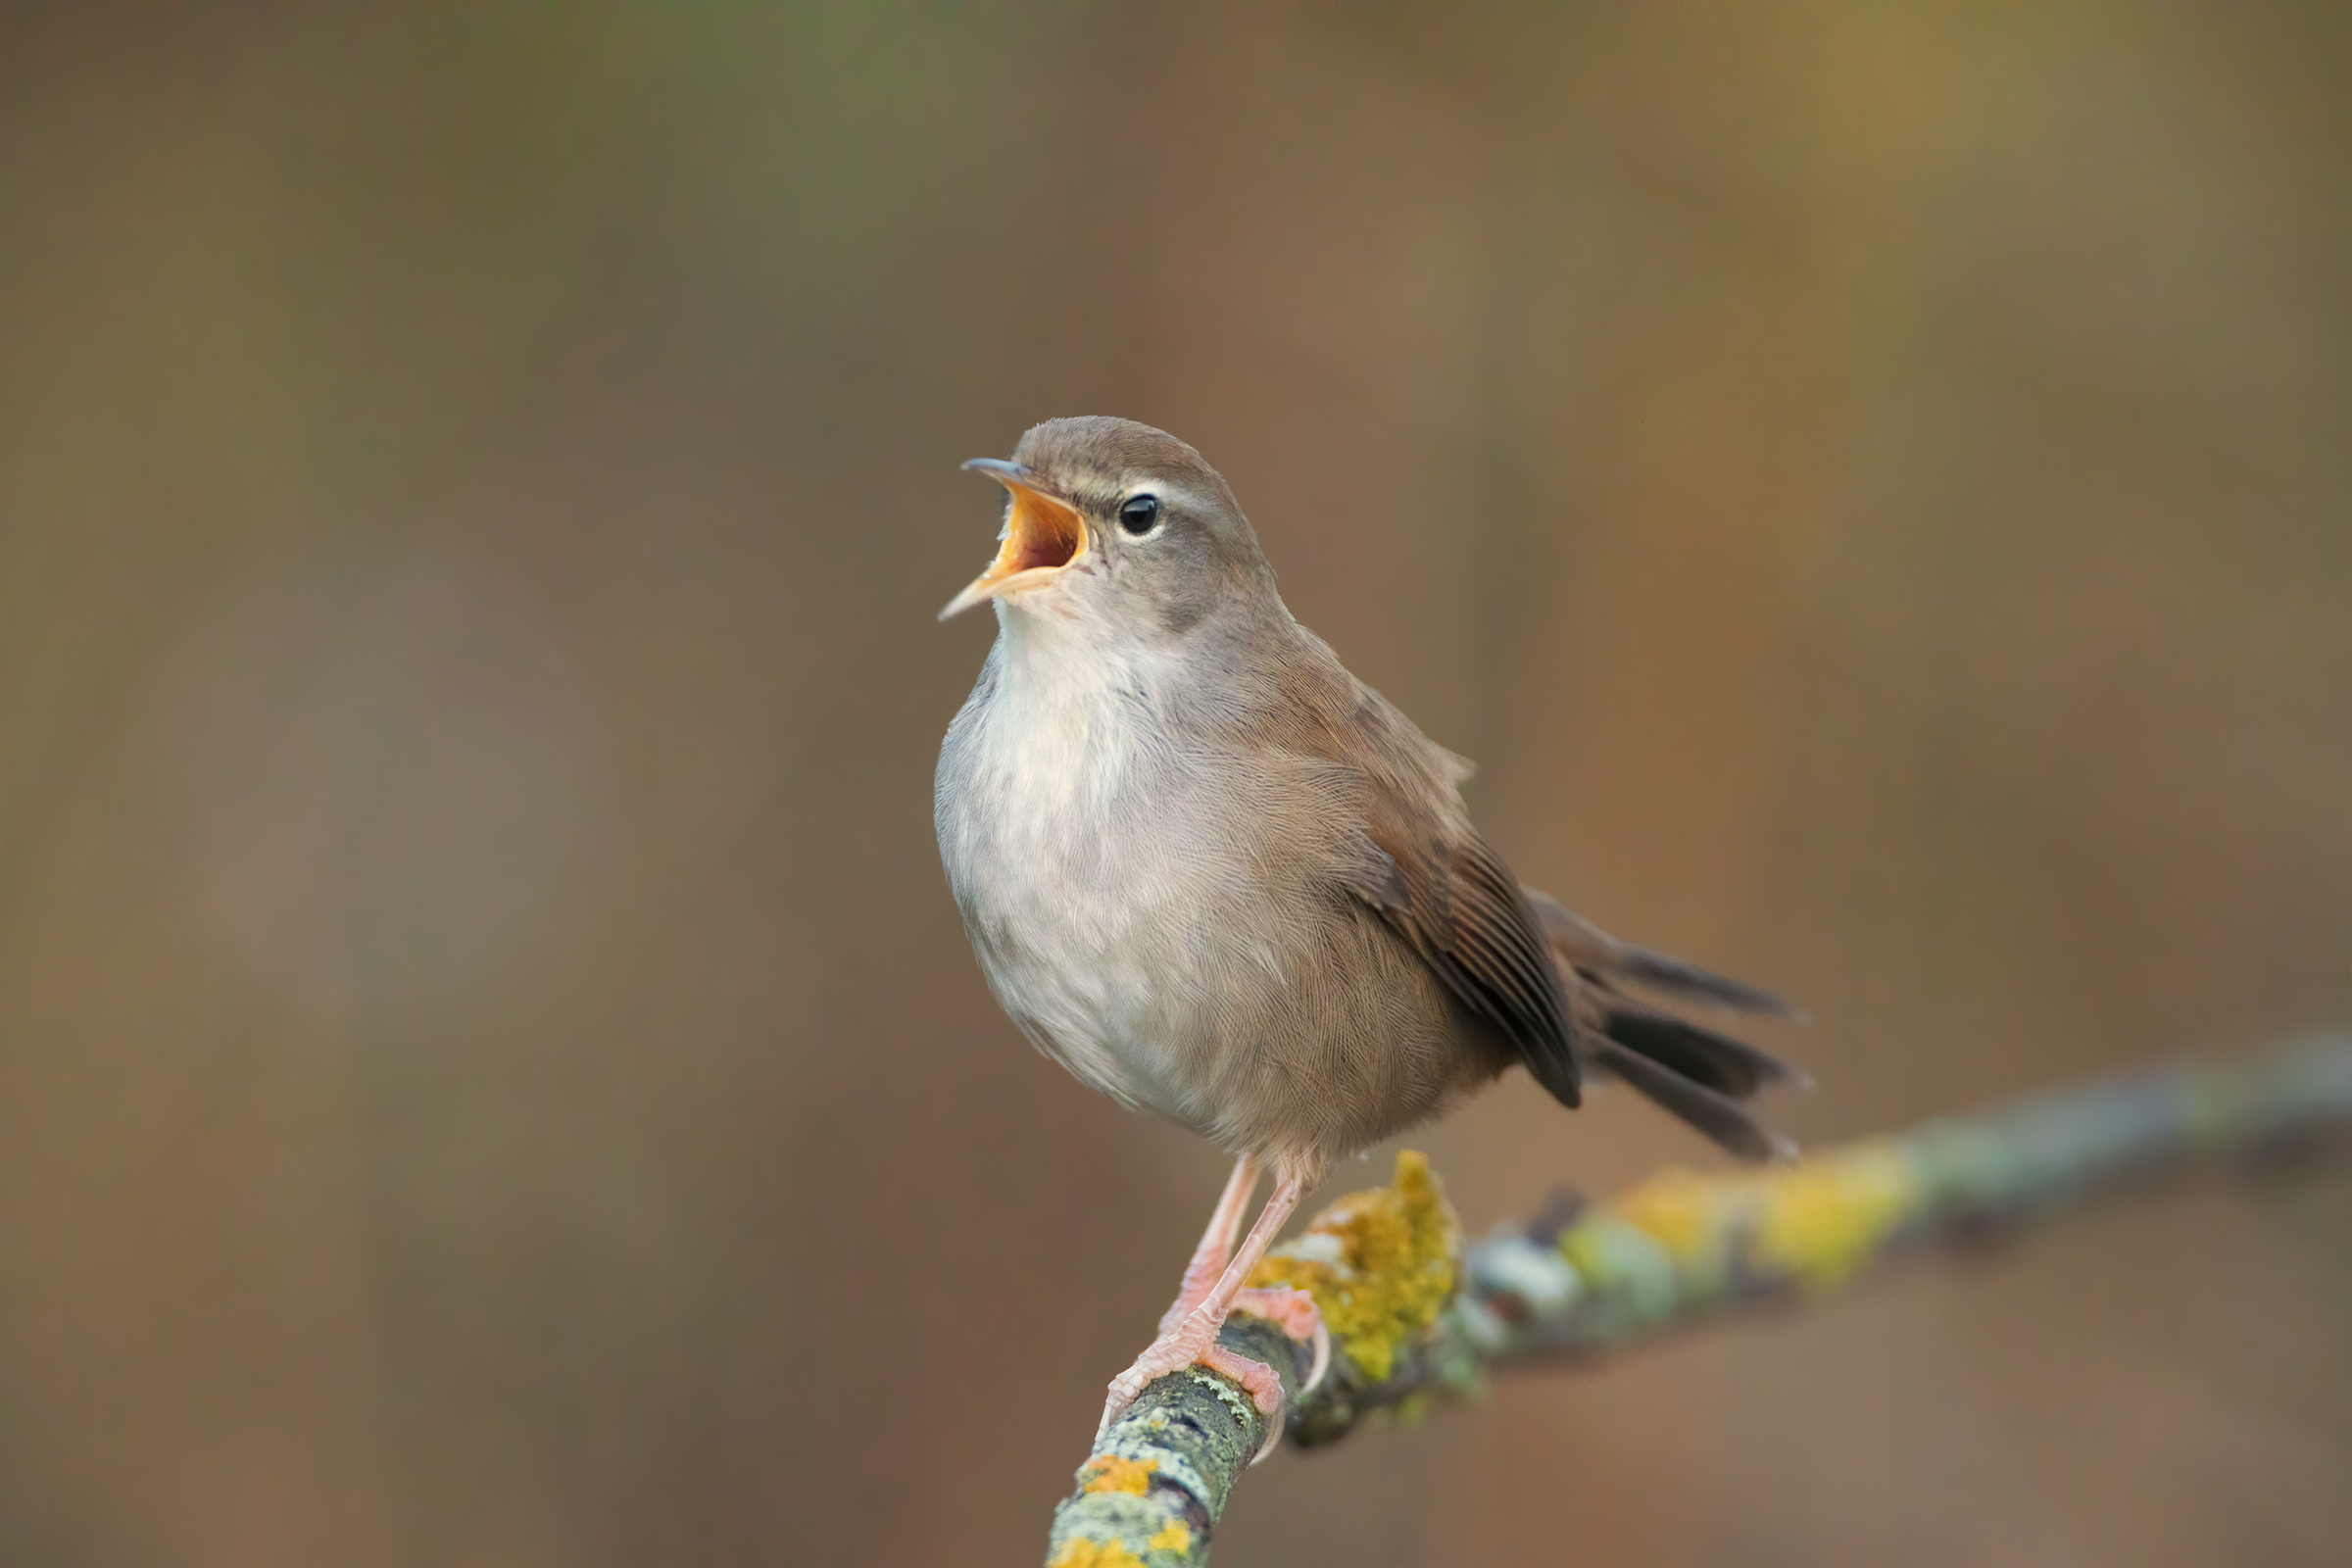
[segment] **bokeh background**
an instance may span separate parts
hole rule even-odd
[[[1032,1563],[1111,1374],[1144,1343],[1222,1178],[1212,1150],[1100,1102],[1026,1048],[985,994],[938,873],[927,810],[933,752],[991,632],[931,613],[989,555],[1000,497],[955,466],[1055,414],[1115,411],[1177,430],[1231,476],[1303,618],[1441,741],[1484,762],[1473,805],[1519,871],[1618,930],[1786,990],[1817,1022],[1774,1037],[1823,1087],[1783,1108],[1801,1136],[1836,1140],[2153,1056],[2237,1053],[2352,1009],[2352,20],[2343,7],[1784,6],[9,8],[0,15],[0,1561],[43,1567]],[[1713,1332],[1252,1473],[1219,1540],[1227,1564],[2321,1564],[2352,1557],[2352,1182],[2322,1176],[2264,1190],[2193,1189],[1772,1322]],[[1621,1096],[1570,1119],[1517,1079],[1424,1138],[1472,1227],[1707,1152]]]

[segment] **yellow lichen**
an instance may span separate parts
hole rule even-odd
[[[1397,1153],[1394,1186],[1348,1195],[1314,1217],[1303,1236],[1273,1249],[1250,1277],[1252,1286],[1289,1286],[1309,1292],[1339,1346],[1368,1377],[1376,1381],[1390,1374],[1399,1346],[1432,1324],[1453,1291],[1459,1237],[1457,1221],[1423,1154],[1406,1150]]]
[[[1155,1460],[1127,1458],[1114,1455],[1099,1455],[1090,1459],[1082,1469],[1082,1491],[1087,1494],[1122,1493],[1140,1495],[1147,1492],[1149,1477],[1158,1468]]]
[[[1746,1188],[1745,1181],[1710,1179],[1683,1169],[1670,1168],[1643,1181],[1608,1204],[1610,1213],[1644,1233],[1679,1263],[1688,1264],[1724,1240],[1724,1229],[1720,1218],[1726,1198]]]
[[[1172,1520],[1146,1542],[1147,1549],[1183,1554],[1189,1552],[1192,1540],[1190,1528],[1181,1520]]]
[[[1759,1261],[1787,1272],[1811,1289],[1837,1283],[1873,1256],[1892,1229],[1918,1206],[1918,1174],[1896,1149],[1883,1141],[1861,1144],[1819,1162],[1802,1165],[1758,1184],[1764,1197],[1753,1242]]]
[[[1145,1568],[1144,1561],[1121,1541],[1099,1542],[1090,1538],[1072,1538],[1050,1563],[1048,1568]]]

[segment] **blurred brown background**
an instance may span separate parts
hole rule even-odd
[[[1212,1150],[1099,1102],[1026,1048],[985,994],[938,873],[927,810],[932,756],[990,632],[930,616],[987,557],[1001,498],[955,466],[1053,414],[1116,411],[1180,432],[1235,481],[1302,617],[1443,742],[1483,761],[1475,806],[1519,871],[1622,932],[1787,990],[1819,1021],[1776,1040],[1823,1083],[1787,1120],[1834,1140],[2168,1052],[2223,1054],[2352,1010],[2352,23],[2342,7],[1680,7],[210,8],[10,7],[0,18],[0,1560],[13,1566],[1033,1563],[1109,1377],[1146,1340],[1222,1176]],[[1253,1473],[1219,1539],[1227,1564],[2304,1564],[2352,1558],[2352,1185],[2339,1176],[2111,1211],[1976,1265],[1916,1271],[1798,1318],[1714,1333]],[[1705,1151],[1619,1096],[1571,1120],[1519,1079],[1425,1138],[1472,1227]]]

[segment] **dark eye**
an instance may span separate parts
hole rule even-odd
[[[1129,499],[1119,508],[1118,516],[1122,528],[1129,534],[1139,536],[1151,531],[1158,520],[1159,503],[1156,497],[1144,493]]]

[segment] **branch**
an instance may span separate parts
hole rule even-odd
[[[2172,1068],[2042,1096],[1831,1150],[1781,1169],[1708,1176],[1669,1170],[1597,1206],[1559,1200],[1539,1220],[1501,1229],[1462,1253],[1456,1222],[1420,1154],[1399,1153],[1396,1185],[1343,1198],[1263,1262],[1252,1283],[1288,1283],[1312,1291],[1334,1336],[1333,1362],[1323,1384],[1299,1399],[1306,1356],[1272,1324],[1237,1313],[1222,1336],[1228,1347],[1277,1367],[1294,1396],[1290,1440],[1310,1446],[1338,1440],[1374,1412],[1472,1392],[1489,1368],[1588,1358],[1731,1312],[1825,1294],[1887,1259],[2004,1233],[2093,1197],[2178,1169],[2268,1165],[2352,1137],[2352,1036],[2314,1039],[2242,1066]],[[1170,1568],[1202,1563],[1230,1490],[1265,1436],[1252,1402],[1225,1379],[1196,1368],[1157,1380],[1098,1444],[1053,1522],[1049,1568]]]

